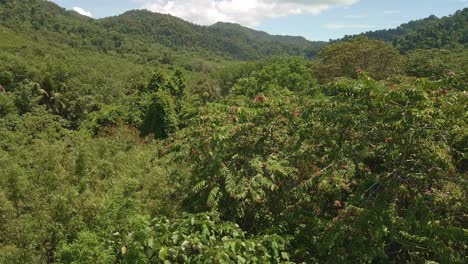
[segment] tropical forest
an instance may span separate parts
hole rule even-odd
[[[303,37],[275,35],[230,22],[201,25],[170,15],[141,9],[129,10],[119,15],[95,18],[58,6],[61,1],[27,0],[0,0],[0,264],[37,264],[270,263],[364,263],[375,264],[398,263],[433,264],[468,263],[468,7],[443,17],[427,14],[426,18],[409,21],[391,29],[369,31],[323,41],[312,41]]]

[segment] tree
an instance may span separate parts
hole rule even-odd
[[[348,41],[335,43],[325,47],[321,51],[319,55],[319,62],[316,68],[316,75],[324,82],[331,80],[338,77],[345,77],[356,78],[362,72],[369,74],[372,78],[380,80],[401,72],[403,64],[402,58],[397,49],[381,40],[371,40],[366,37],[358,37]]]
[[[152,76],[147,86],[147,90],[156,92],[167,83],[166,82],[164,75],[159,72],[155,72]]]
[[[2,92],[0,90],[0,118],[7,116],[9,114],[14,113],[16,112],[16,108],[14,103],[14,99],[12,95],[10,93]]]
[[[159,90],[152,94],[150,98],[151,102],[146,111],[141,129],[142,135],[146,135],[153,134],[158,138],[164,138],[168,136],[173,133],[176,129],[178,124],[174,98],[167,92],[163,90]]]
[[[38,96],[38,103],[41,104],[46,105],[47,109],[51,111],[56,114],[64,114],[67,109],[67,100],[62,94],[58,92],[59,86],[50,76],[46,76],[40,87],[39,86],[35,89]]]

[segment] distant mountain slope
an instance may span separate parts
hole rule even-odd
[[[433,15],[427,18],[408,22],[394,29],[372,31],[361,34],[373,39],[381,39],[392,43],[402,51],[405,52],[417,49],[444,48],[449,48],[466,47],[468,44],[468,7],[452,15],[440,18]],[[342,40],[346,40],[356,36],[345,36]]]
[[[265,58],[271,56],[287,55],[313,57],[326,42],[313,42],[301,37],[271,35],[265,32],[254,30],[237,24],[220,22],[210,26],[199,26],[170,15],[159,14],[144,10],[137,10],[129,11],[121,15],[102,19],[94,19],[83,16],[73,11],[68,11],[51,2],[40,0],[0,0],[0,25],[36,38],[44,38],[50,41],[66,44],[74,48],[82,48],[106,53],[111,52],[122,54],[137,54],[143,59],[143,55],[158,53],[161,58],[169,53],[192,54],[196,53],[204,57],[221,57],[238,60],[252,60]],[[410,22],[393,29],[368,32],[362,34],[374,39],[382,39],[392,43],[404,52],[418,49],[441,48],[462,48],[468,46],[468,8],[446,17],[440,18],[433,16],[424,19]],[[342,40],[348,39],[355,36],[346,36]]]
[[[238,25],[229,23],[217,23],[209,27],[196,25],[173,16],[155,13],[145,10],[133,10],[125,13],[119,16],[111,17],[97,21],[106,28],[115,31],[139,38],[141,40],[155,42],[174,48],[206,49],[217,53],[228,54],[234,58],[239,59],[256,59],[273,55],[293,55],[302,56],[308,48],[324,45],[320,42],[311,42],[301,37],[279,36],[273,36],[264,32],[258,31]]]
[[[299,36],[273,35],[271,35],[265,32],[251,29],[252,28],[245,27],[235,23],[222,22],[218,22],[210,26],[210,29],[216,30],[236,32],[243,34],[243,35],[255,40],[267,42],[277,42],[290,45],[294,45],[306,47],[310,46],[312,43],[303,37]],[[320,43],[319,41],[314,43]],[[324,45],[327,42],[323,42]]]
[[[0,24],[20,33],[27,33],[32,37],[45,38],[52,41],[67,44],[72,47],[77,48],[93,49],[106,52],[111,50],[116,51],[123,49],[133,41],[123,35],[109,31],[96,24],[93,19],[83,16],[73,11],[68,11],[51,2],[39,0],[30,0],[26,1],[12,0],[0,0]]]
[[[179,51],[183,50],[214,54],[235,59],[245,60],[265,58],[269,56],[286,55],[303,56],[325,44],[321,42],[311,42],[301,37],[279,36],[274,36],[237,25],[226,23],[218,23],[210,27],[196,25],[173,16],[154,13],[146,10],[133,10],[118,16],[101,19],[93,19],[65,9],[51,2],[40,0],[21,1],[17,0],[0,0],[0,25],[10,28],[19,32],[28,32],[32,35],[38,34],[74,47],[86,47],[105,52],[113,51],[123,53],[136,49],[151,49],[164,47]]]
[[[145,42],[132,36],[105,28],[94,19],[79,14],[73,11],[68,11],[51,2],[40,0],[0,0],[0,39],[0,48],[6,47],[16,50],[29,49],[34,48],[36,43],[42,48],[37,52],[46,54],[57,49],[73,50],[77,52],[88,52],[97,56],[108,55],[141,65],[164,67],[180,67],[192,71],[200,72],[209,70],[227,64],[226,55],[217,56],[212,52],[205,50],[198,52],[181,49],[176,50],[155,42]],[[3,30],[8,31],[10,34],[2,34]],[[12,40],[12,35],[19,38]],[[57,60],[66,60],[66,58],[60,58]],[[48,47],[44,51],[42,47]],[[21,58],[24,54],[18,54]]]

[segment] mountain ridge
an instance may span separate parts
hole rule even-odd
[[[68,10],[50,1],[32,0],[27,2],[14,0],[0,0],[0,25],[33,35],[50,36],[72,47],[94,48],[100,51],[107,52],[114,51],[119,53],[137,49],[149,50],[160,49],[164,52],[171,50],[175,52],[185,51],[209,54],[235,60],[255,60],[275,56],[297,56],[309,58],[313,58],[318,54],[319,50],[329,42],[310,41],[300,36],[274,35],[233,23],[225,22],[218,22],[208,26],[198,25],[168,14],[161,14],[146,10],[131,10],[119,15],[97,19],[86,17],[72,10]],[[403,52],[419,49],[466,47],[468,42],[468,7],[451,15],[440,18],[433,16],[405,23],[396,28],[366,32],[357,35],[347,36],[330,42],[345,41],[358,36],[366,36],[372,39],[381,39],[391,43]]]
[[[417,49],[446,48],[467,47],[468,43],[468,7],[447,16],[439,17],[433,15],[420,19],[406,22],[395,28],[372,31],[370,31],[359,34],[347,36],[333,41],[344,41],[360,36],[366,36],[372,39],[380,39],[391,43],[403,52],[406,52]]]
[[[249,54],[257,54],[253,59],[274,55],[293,55],[297,56],[304,55],[306,49],[311,47],[322,46],[324,42],[315,42],[309,41],[302,37],[284,36],[277,36],[245,27],[237,24],[223,22],[219,22],[209,26],[205,26],[197,25],[174,16],[166,14],[155,13],[147,10],[131,10],[117,16],[99,19],[98,23],[111,30],[131,35],[140,39],[144,39],[157,42],[169,47],[178,47],[182,46],[193,49],[196,49],[201,47],[216,52],[227,53],[238,59],[250,59]]]
[[[273,36],[266,33],[243,27],[232,28],[203,26],[197,25],[171,15],[155,13],[147,10],[131,10],[117,16],[95,19],[80,15],[76,11],[67,10],[52,2],[36,0],[29,1],[1,0],[0,5],[0,24],[13,29],[34,34],[38,32],[42,35],[54,35],[53,39],[57,38],[73,47],[80,46],[95,46],[99,49],[105,51],[114,50],[118,52],[123,48],[130,46],[141,46],[142,41],[146,46],[161,45],[176,51],[185,50],[199,52],[208,52],[220,56],[237,60],[251,60],[260,59],[272,56],[305,56],[307,49],[321,47],[326,43],[308,41],[300,37],[282,36]]]

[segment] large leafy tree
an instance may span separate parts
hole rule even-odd
[[[347,41],[339,42],[327,46],[322,49],[318,57],[319,63],[317,66],[316,73],[322,81],[328,81],[334,78],[341,77],[345,77],[356,78],[360,73],[364,72],[368,74],[373,78],[378,79],[384,79],[394,74],[401,72],[402,68],[402,58],[398,50],[394,48],[389,44],[380,40],[372,40],[362,36]]]
[[[236,222],[251,232],[281,232],[294,235],[295,258],[308,262],[361,262],[427,260],[461,263],[464,237],[463,220],[464,170],[458,165],[462,160],[459,143],[464,134],[458,128],[463,125],[463,94],[455,91],[448,93],[438,90],[438,84],[423,80],[403,86],[388,87],[363,75],[359,81],[346,80],[321,87],[325,99],[299,98],[287,89],[273,86],[252,97],[248,91],[237,87],[223,104],[207,104],[193,120],[192,126],[178,134],[184,143],[173,146],[180,154],[185,153],[193,172],[188,179],[187,204],[194,211],[214,210],[221,213],[222,217]],[[441,200],[447,189],[453,189],[450,202]],[[238,85],[251,85],[243,80]],[[450,218],[443,210],[449,210]],[[246,91],[248,96],[243,95],[240,91]]]

